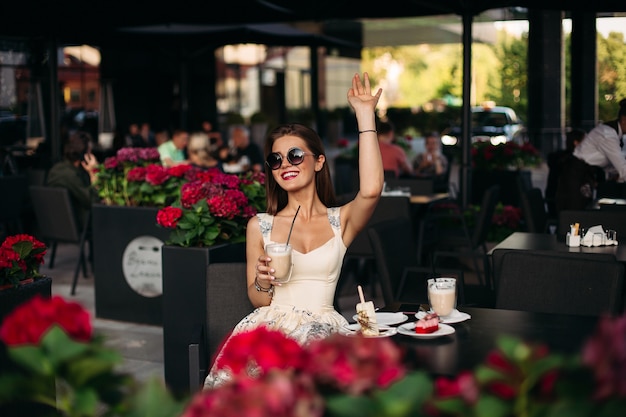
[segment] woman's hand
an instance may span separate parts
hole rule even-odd
[[[360,110],[367,110],[373,112],[375,109],[383,90],[379,88],[376,94],[372,96],[369,77],[367,72],[364,72],[362,82],[358,73],[354,75],[352,82],[352,86],[348,91],[348,101],[353,110],[357,112]]]
[[[265,289],[268,289],[272,287],[272,285],[281,285],[278,283],[274,284],[275,277],[271,274],[274,273],[274,269],[269,267],[268,262],[272,259],[264,254],[258,258],[255,269],[255,278],[258,285]]]

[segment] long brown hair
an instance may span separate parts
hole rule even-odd
[[[265,144],[264,153],[265,159],[272,151],[273,143],[278,139],[285,136],[295,136],[300,138],[305,141],[306,145],[311,152],[317,156],[325,154],[322,140],[316,132],[305,125],[295,123],[291,124],[279,125],[267,133]],[[267,202],[267,213],[273,215],[277,213],[287,205],[288,199],[287,192],[278,185],[273,176],[269,167],[265,164],[266,179],[265,179]],[[332,182],[329,165],[329,161],[327,158],[320,172],[316,172],[315,182],[317,194],[320,199],[327,207],[333,207],[336,203],[336,198]]]

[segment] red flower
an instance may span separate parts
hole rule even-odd
[[[188,164],[181,164],[173,166],[167,168],[167,173],[171,176],[179,178],[184,178],[187,173],[188,172],[193,169],[193,166]]]
[[[392,342],[386,339],[375,339],[364,337],[349,337],[338,334],[334,334],[327,338],[312,342],[308,348],[310,359],[307,365],[307,371],[322,383],[334,386],[348,393],[357,395],[375,388],[384,388],[403,377],[405,373],[405,369],[401,362],[401,350]]]
[[[239,208],[236,202],[232,200],[228,199],[223,196],[215,196],[207,199],[207,201],[211,214],[217,217],[229,219],[233,219],[239,212]]]
[[[183,212],[182,209],[175,207],[169,206],[159,210],[157,214],[157,222],[160,226],[168,228],[176,228],[178,221],[182,216]]]
[[[208,196],[209,192],[202,181],[198,180],[184,184],[181,188],[181,202],[183,207],[187,209],[191,208],[195,204],[202,199]]]
[[[296,341],[288,338],[284,333],[261,326],[252,330],[234,335],[227,341],[228,347],[222,351],[223,355],[219,357],[216,365],[218,369],[228,368],[232,373],[236,375],[246,371],[252,366],[258,366],[263,373],[273,369],[301,369],[306,361],[306,352]]]
[[[145,181],[146,177],[146,168],[144,167],[134,167],[128,172],[127,176],[127,180],[133,182],[141,182]]]
[[[152,185],[160,185],[166,182],[170,177],[167,168],[157,164],[153,164],[146,167],[146,181]]]
[[[4,320],[0,329],[0,339],[8,346],[28,344],[38,344],[45,333],[54,325],[58,325],[72,338],[79,341],[89,341],[92,336],[92,328],[89,312],[76,302],[68,302],[58,295],[51,298],[45,298],[39,294],[15,308]]]
[[[346,148],[349,146],[349,142],[347,139],[343,138],[337,141],[337,146],[340,148]]]
[[[435,396],[439,398],[456,397],[462,397],[465,402],[469,404],[473,404],[478,400],[479,394],[479,387],[475,378],[471,372],[467,371],[462,371],[453,379],[442,377],[437,378],[435,382]]]

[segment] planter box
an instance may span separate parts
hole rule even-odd
[[[190,381],[188,357],[189,357],[189,344],[193,338],[206,329],[207,304],[206,282],[214,277],[208,276],[207,268],[210,263],[246,262],[245,243],[219,245],[202,248],[188,248],[166,245],[162,249],[163,285],[163,332],[164,354],[164,375],[166,384],[173,392],[182,394],[189,393]],[[215,297],[228,297],[230,294],[215,294]],[[217,279],[229,279],[223,277]]]
[[[96,317],[115,320],[157,325],[162,325],[162,287],[161,250],[165,240],[169,237],[170,231],[156,225],[157,207],[127,207],[96,204],[92,208],[92,222],[95,286],[95,297]]]

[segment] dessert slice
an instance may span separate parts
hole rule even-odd
[[[359,284],[358,289],[359,295],[361,302],[356,305],[357,321],[361,327],[360,332],[365,336],[379,336],[379,330],[376,318],[374,305],[372,301],[365,301],[362,288]]]
[[[426,334],[436,332],[439,328],[439,318],[437,314],[432,313],[426,315],[420,319],[416,322],[415,329],[416,333],[421,334]]]

